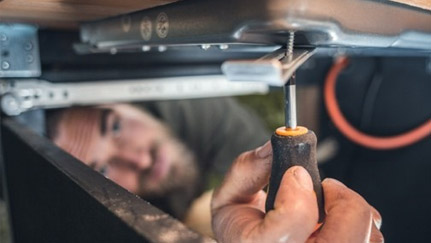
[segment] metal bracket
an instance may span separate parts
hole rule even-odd
[[[263,94],[269,91],[268,85],[264,83],[248,82],[230,82],[222,75],[209,75],[207,76],[193,76],[181,77],[159,78],[136,80],[121,80],[97,82],[64,83],[56,84],[41,80],[5,80],[0,82],[1,108],[4,113],[11,116],[17,115],[28,110],[39,108],[46,108],[65,107],[73,105],[90,105],[115,102],[183,99],[217,97],[259,93]]]
[[[409,52],[416,51],[431,51],[431,16],[428,11],[407,7],[403,7],[390,1],[376,0],[371,1],[355,0],[224,0],[217,1],[209,0],[192,0],[178,2],[102,20],[84,23],[80,26],[81,41],[88,46],[89,50],[95,52],[113,52],[125,50],[146,51],[151,47],[163,46],[162,50],[176,46],[202,45],[206,47],[211,45],[228,46],[256,44],[263,45],[285,44],[290,30],[295,32],[298,37],[296,42],[297,46],[311,47],[374,48],[383,48],[389,51],[396,49],[404,49]]]
[[[0,77],[18,78],[19,77],[38,77],[41,73],[39,51],[37,33],[37,28],[29,25],[15,24],[0,24]]]
[[[286,48],[281,48],[257,60],[237,60],[224,62],[222,66],[222,70],[229,80],[234,81],[253,81],[264,82],[273,86],[283,86],[300,66],[306,61],[315,53],[315,49],[293,49],[292,57],[290,58],[286,56]]]

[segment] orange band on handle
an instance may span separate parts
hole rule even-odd
[[[313,232],[315,232],[319,230],[323,224],[324,223],[318,223],[315,228]]]
[[[275,133],[280,136],[293,136],[291,137],[302,135],[307,133],[308,131],[308,129],[304,127],[300,126],[296,127],[295,129],[287,128],[284,126],[277,129],[276,129]]]

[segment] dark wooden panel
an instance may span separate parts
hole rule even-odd
[[[431,0],[390,0],[392,1],[405,4],[412,6],[421,8],[429,10],[431,10]]]
[[[115,184],[52,144],[49,140],[34,133],[24,126],[9,118],[2,122],[2,138],[4,161],[14,237],[16,242],[166,242],[205,242],[210,240],[190,230],[178,221]]]

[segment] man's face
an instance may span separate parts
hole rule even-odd
[[[126,189],[143,197],[159,197],[175,189],[187,186],[194,182],[197,175],[196,166],[192,153],[169,132],[165,125],[148,114],[130,105],[113,105],[97,108],[72,108],[65,111],[60,118],[56,136],[53,140],[57,145]]]

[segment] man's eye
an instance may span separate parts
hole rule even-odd
[[[119,119],[115,119],[112,125],[112,131],[114,135],[119,135],[119,134],[121,130],[121,124]]]

